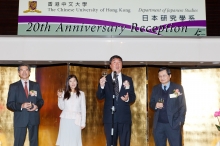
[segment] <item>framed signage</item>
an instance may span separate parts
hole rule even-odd
[[[18,35],[53,35],[64,36],[62,35],[71,36],[104,36],[108,35],[115,36],[185,36],[206,36],[206,23],[205,0],[167,0],[163,1],[157,0],[140,0],[136,1],[132,0],[110,0],[112,1],[104,0],[95,0],[89,1],[83,0],[35,0],[37,1],[20,0],[19,5],[18,28]]]

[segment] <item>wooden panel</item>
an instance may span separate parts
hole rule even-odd
[[[105,145],[105,140],[104,129],[102,120],[103,116],[103,108],[104,102],[102,101],[97,100],[96,95],[97,88],[98,86],[99,80],[101,76],[102,69],[98,68],[94,68],[77,66],[70,66],[69,69],[69,74],[73,74],[77,76],[79,84],[80,89],[85,93],[86,101],[86,126],[82,131],[82,140],[83,146],[101,146]]]
[[[146,121],[147,116],[146,111],[147,98],[146,79],[146,67],[134,67],[132,68],[123,68],[122,73],[131,77],[132,77],[133,82],[134,84],[134,88],[136,96],[136,101],[131,105],[132,119],[132,125],[131,142],[131,146],[146,146],[147,144],[147,132],[146,134],[147,129],[147,125]]]
[[[59,118],[61,111],[58,107],[58,101],[57,92],[58,88],[64,87],[66,78],[68,73],[67,66],[54,66],[52,67],[45,67],[37,68],[36,71],[36,79],[39,84],[40,84],[43,100],[44,98],[44,105],[40,111],[40,118],[41,122],[39,128],[39,145],[42,146],[51,146],[55,145],[58,133],[59,125],[60,118]]]

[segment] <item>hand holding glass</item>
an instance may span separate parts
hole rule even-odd
[[[102,77],[106,77],[107,75],[107,71],[102,71]],[[107,82],[107,81],[106,80],[106,82]]]
[[[62,96],[62,94],[64,90],[63,88],[59,88],[57,92],[58,97],[61,98]]]
[[[164,107],[164,103],[163,105],[164,101],[164,98],[159,98],[158,102],[161,104],[162,104],[162,109]]]
[[[105,77],[107,76],[107,71],[102,71],[102,76]]]

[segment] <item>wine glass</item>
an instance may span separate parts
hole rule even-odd
[[[102,71],[102,77],[106,77],[107,75],[107,71]],[[107,81],[106,80],[106,82],[107,82]]]
[[[159,98],[158,102],[160,103],[164,103],[164,99],[165,98]],[[164,104],[163,105],[162,109],[163,107],[164,109]]]
[[[158,102],[160,103],[164,103],[164,99],[163,98],[159,98]]]
[[[102,71],[102,76],[105,77],[107,76],[107,71]]]

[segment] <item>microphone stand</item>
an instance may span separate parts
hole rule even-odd
[[[112,82],[113,86],[113,94],[112,107],[111,109],[112,113],[112,123],[111,136],[111,146],[113,146],[114,141],[113,143],[114,131],[114,114],[116,110],[114,105],[115,99],[115,80],[114,78]]]

